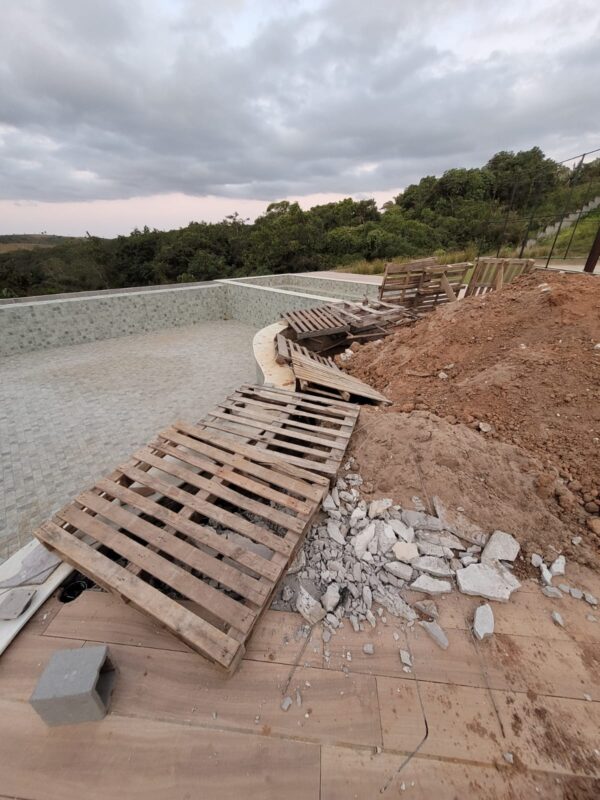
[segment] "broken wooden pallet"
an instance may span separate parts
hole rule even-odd
[[[478,259],[466,291],[466,296],[486,294],[490,291],[497,290],[509,284],[522,274],[527,274],[533,270],[535,263],[534,259],[504,258],[496,258],[484,257]]]
[[[320,474],[294,466],[286,457],[203,424],[192,425],[179,422],[164,431],[117,470],[74,499],[34,534],[60,557],[161,624],[206,658],[232,672],[244,654],[245,644],[262,612],[267,608],[278,581],[293,558],[327,490],[330,481]],[[341,460],[354,420],[348,413],[341,417],[333,415],[337,428],[345,426],[344,434],[335,438]]]
[[[343,333],[349,330],[349,325],[336,311],[337,305],[322,305],[292,311],[284,313],[282,317],[293,330],[297,340],[326,336]]]
[[[276,359],[279,364],[287,363],[291,363],[293,353],[299,353],[305,356],[335,369],[338,369],[333,359],[329,357],[322,356],[295,342],[279,332],[276,337]]]
[[[367,384],[343,371],[330,369],[327,365],[320,364],[299,354],[294,354],[292,358],[292,367],[301,389],[312,392],[316,391],[337,392],[346,400],[355,397],[371,400],[378,403],[389,404],[390,400]]]
[[[437,264],[437,258],[431,257],[402,264],[386,263],[383,279],[379,289],[379,301],[383,300],[403,303],[406,297],[413,295],[417,288],[424,270]]]
[[[360,410],[355,404],[344,402],[338,398],[323,397],[266,386],[242,386],[202,419],[197,425],[217,430],[244,443],[251,443],[264,452],[264,459],[273,456],[296,468],[319,474],[331,479],[336,475]]]

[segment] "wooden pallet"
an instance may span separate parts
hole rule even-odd
[[[290,339],[280,333],[276,337],[276,359],[279,364],[287,363],[291,363],[293,353],[298,353],[335,369],[339,369],[332,358],[320,355]]]
[[[348,324],[336,311],[337,305],[324,305],[300,309],[284,313],[282,317],[293,330],[297,340],[326,336],[343,333],[349,330]]]
[[[198,652],[230,672],[235,669],[243,655],[246,642],[262,611],[268,606],[278,581],[296,552],[326,492],[328,483],[271,455],[266,459],[261,451],[193,424],[175,423],[113,473],[76,498],[35,533],[38,539],[105,589],[115,593],[160,623]],[[116,555],[112,558],[99,550],[100,546]],[[254,542],[262,546],[261,553],[253,552]],[[225,529],[236,534],[229,539],[223,534]]]
[[[431,257],[403,264],[386,263],[384,277],[379,289],[379,299],[403,304],[406,296],[414,294],[419,284],[424,270],[437,264],[437,258]]]
[[[376,329],[384,335],[392,331],[392,326],[403,320],[412,321],[413,315],[400,305],[367,298],[363,303],[343,302],[336,306],[336,313],[348,322],[351,334],[359,334],[364,333],[372,329]]]
[[[252,444],[264,451],[266,458],[272,455],[278,459],[283,458],[288,465],[323,476],[322,480],[326,483],[336,475],[359,413],[359,408],[354,404],[342,401],[337,397],[323,397],[271,387],[243,386],[218,406],[198,424],[210,429],[217,429],[241,442]]]
[[[292,367],[301,389],[313,392],[318,391],[326,396],[335,397],[338,393],[344,400],[348,400],[352,397],[357,397],[388,405],[390,402],[386,397],[367,384],[343,371],[333,369],[318,363],[299,354],[294,354],[292,358]]]
[[[527,274],[533,270],[535,263],[535,259],[501,258],[491,258],[485,257],[478,259],[466,291],[466,296],[481,295],[491,291],[500,289],[504,286],[509,284],[521,275]]]

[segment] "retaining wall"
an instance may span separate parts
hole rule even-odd
[[[358,300],[365,296],[365,289],[372,296],[378,287],[334,279],[305,278],[295,275],[279,275],[250,279],[220,280],[201,285],[171,287],[149,291],[79,293],[73,297],[59,295],[0,305],[0,356],[112,338],[221,319],[234,319],[261,328],[278,320],[282,312],[324,303],[338,302],[343,299]]]

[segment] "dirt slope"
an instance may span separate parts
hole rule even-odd
[[[600,280],[595,276],[535,273],[501,291],[449,305],[378,343],[355,347],[355,356],[343,365],[348,371],[375,386],[393,401],[391,409],[382,413],[428,410],[454,424],[468,425],[483,442],[494,440],[517,446],[529,460],[536,463],[536,494],[545,497],[549,512],[566,525],[571,535],[584,531],[589,544],[600,542],[592,529],[600,527],[600,349],[594,347],[600,340]],[[479,431],[479,423],[492,427],[486,434]],[[453,458],[450,444],[446,458]],[[395,447],[394,436],[388,446]],[[440,449],[435,458],[442,458]]]

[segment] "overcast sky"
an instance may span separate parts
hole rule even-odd
[[[218,220],[235,210],[252,219],[273,199],[298,199],[305,205],[345,196],[374,196],[381,202],[426,174],[439,174],[450,167],[480,165],[499,149],[525,149],[537,144],[558,159],[600,146],[600,3],[596,0],[501,0],[116,0],[4,0],[0,5],[0,233],[23,232],[112,235],[129,232],[133,226],[179,227],[194,219]]]

